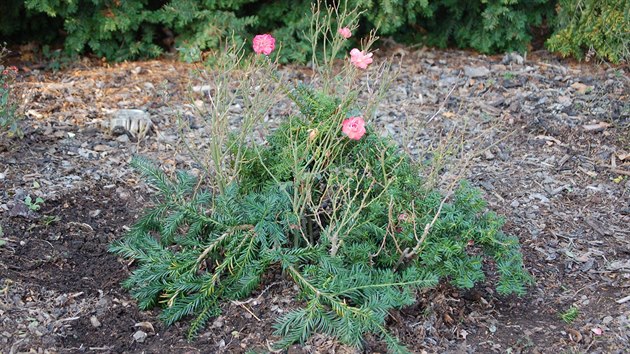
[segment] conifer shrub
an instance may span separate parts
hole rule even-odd
[[[425,37],[428,44],[443,47],[451,44],[461,48],[472,48],[483,53],[500,53],[508,51],[516,51],[523,52],[527,51],[533,37],[532,33],[533,29],[554,21],[554,10],[555,0],[477,0],[473,1],[461,0],[442,0],[438,1],[430,1],[430,15],[426,25],[422,26],[426,29],[427,33]]]
[[[51,44],[59,40],[60,32],[63,28],[61,19],[58,17],[51,17],[39,11],[32,11],[26,8],[25,4],[25,0],[4,0],[0,2],[0,38],[10,44],[19,44],[35,40],[45,44]]]
[[[44,44],[63,39],[67,53],[74,54],[89,52],[112,61],[154,57],[168,49],[179,48],[186,54],[191,48],[202,50],[219,48],[219,39],[234,33],[245,39],[256,33],[271,32],[284,46],[282,61],[305,62],[314,52],[308,43],[312,0],[278,0],[274,1],[252,0],[140,0],[132,1],[92,0],[66,1],[44,0],[7,0],[7,5],[0,4],[0,34],[18,40],[30,40],[22,35],[32,31],[31,40],[44,40]],[[357,8],[361,14],[357,23],[360,33],[366,34],[376,28],[383,34],[408,43],[421,43],[443,47],[452,46],[475,49],[485,53],[515,50],[525,51],[532,37],[532,28],[553,21],[555,0],[409,0],[344,0],[348,7]]]
[[[498,274],[497,291],[502,294],[524,294],[531,278],[524,269],[518,240],[501,232],[503,219],[487,209],[479,191],[463,181],[455,190],[441,192],[426,185],[417,165],[389,138],[379,137],[367,118],[375,105],[375,99],[383,95],[393,78],[389,64],[377,65],[369,49],[375,38],[366,38],[364,47],[352,49],[342,68],[331,65],[356,24],[355,12],[323,7],[310,43],[313,48],[326,48],[326,54],[312,58],[315,81],[289,83],[275,70],[278,57],[275,39],[267,33],[253,38],[254,57],[244,54],[242,46],[225,46],[224,55],[213,60],[207,110],[202,111],[210,139],[204,147],[187,146],[194,160],[205,172],[197,177],[183,170],[170,177],[146,158],[135,157],[131,163],[157,189],[156,202],[126,235],[112,245],[110,250],[134,262],[134,269],[123,285],[131,291],[141,309],[163,307],[161,317],[168,325],[183,319],[190,320],[190,338],[194,338],[210,319],[218,315],[223,302],[246,298],[264,287],[265,274],[279,271],[298,285],[302,307],[277,319],[278,348],[307,340],[315,331],[336,337],[342,342],[361,347],[365,333],[374,333],[384,340],[392,352],[406,352],[405,348],[385,327],[389,311],[413,304],[417,290],[446,280],[461,288],[470,288],[483,279],[490,268]],[[255,135],[270,107],[282,97],[287,97],[298,107],[262,140]],[[239,98],[244,109],[242,125],[230,131],[229,122],[230,103]],[[358,86],[364,74],[371,87]],[[367,93],[367,100],[357,98],[360,89]]]
[[[27,15],[45,14],[50,18],[62,18],[62,28],[57,28],[65,33],[64,44],[66,52],[73,54],[82,53],[88,50],[98,56],[114,61],[152,57],[162,54],[165,49],[180,47],[184,50],[193,47],[203,50],[218,47],[220,38],[228,36],[232,32],[245,34],[245,26],[253,23],[255,18],[245,15],[236,17],[238,8],[254,0],[232,0],[228,1],[208,0],[201,1],[189,0],[154,1],[143,0],[127,1],[117,0],[65,1],[43,0],[23,0]],[[0,27],[0,33],[10,34],[9,28]]]
[[[547,45],[550,50],[558,52],[564,56],[573,56],[580,59],[589,59],[594,56],[616,63],[628,62],[630,55],[630,2],[613,0],[560,0],[558,5],[557,28],[553,36],[547,41]]]

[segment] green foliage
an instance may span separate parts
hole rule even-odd
[[[22,132],[19,126],[19,119],[16,113],[17,107],[16,101],[12,93],[12,86],[15,81],[15,77],[17,73],[17,68],[13,67],[5,67],[0,64],[0,133],[6,131],[9,136],[22,136]],[[0,45],[0,60],[1,62],[5,54],[5,47]]]
[[[115,61],[146,57],[155,57],[173,45],[185,54],[192,50],[202,50],[219,47],[219,38],[224,38],[233,33],[250,34],[270,32],[284,45],[285,61],[305,62],[312,49],[305,36],[310,24],[311,1],[305,0],[294,1],[284,0],[269,2],[250,0],[210,1],[177,0],[152,2],[147,0],[133,1],[116,1],[102,0],[86,1],[10,0],[0,4],[0,34],[17,42],[36,38],[46,43],[52,43],[60,38],[60,33],[65,30],[65,49],[68,54],[82,53],[87,49],[99,56]],[[560,52],[563,56],[589,57],[593,54],[616,63],[628,61],[630,42],[630,3],[626,1],[559,0],[557,19],[554,9],[558,1],[552,0],[433,0],[400,1],[396,0],[349,0],[346,6],[362,10],[360,34],[377,27],[380,33],[414,43],[420,42],[443,47],[454,45],[463,48],[473,48],[485,53],[515,50],[525,51],[532,38],[531,28],[557,23],[556,32],[547,42],[548,49]]]
[[[412,0],[408,1],[392,0],[353,0],[351,6],[355,6],[361,9],[365,10],[364,15],[365,19],[371,23],[373,27],[377,27],[380,33],[387,34],[393,34],[410,29],[421,24],[426,19],[431,18],[437,5],[431,4],[435,1],[423,0]]]
[[[548,48],[553,51],[557,51],[564,56],[574,56],[581,59],[585,57],[589,60],[592,54],[615,63],[628,62],[630,55],[630,2],[614,0],[560,0],[556,33],[547,41]]]
[[[202,1],[190,0],[172,0],[170,1],[162,1],[161,7],[150,14],[148,21],[165,28],[174,33],[175,47],[183,51],[193,49],[202,50],[220,48],[220,39],[229,37],[233,34],[247,34],[246,28],[254,24],[256,20],[255,16],[244,13],[240,9],[256,0],[206,0]],[[238,40],[243,41],[244,37],[232,36]]]
[[[160,48],[153,43],[156,27],[146,20],[150,12],[146,10],[148,0],[128,1],[113,1],[105,0],[83,1],[31,0],[25,0],[24,3],[27,10],[37,13],[44,13],[50,17],[58,17],[63,19],[63,28],[67,33],[65,40],[65,50],[70,53],[82,53],[87,47],[96,55],[117,61],[143,56],[154,57],[161,53]]]
[[[41,208],[41,204],[45,202],[44,201],[41,197],[37,197],[34,202],[31,197],[27,196],[24,201],[24,204],[32,211],[37,211]]]
[[[59,31],[62,29],[62,19],[58,17],[51,17],[44,13],[31,11],[25,8],[25,0],[4,0],[0,2],[0,37],[3,40],[13,44],[34,41],[51,44],[58,40],[60,35]]]
[[[472,48],[484,53],[501,52],[514,50],[525,51],[532,38],[531,29],[542,25],[547,21],[553,21],[555,1],[549,0],[419,0],[406,1],[394,0],[348,0],[347,8],[356,8],[362,11],[360,32],[365,33],[377,27],[379,34],[390,35],[399,40],[415,43],[424,43],[441,47],[445,47],[454,45],[461,48]],[[285,46],[285,50],[292,60],[304,61],[310,50],[306,40],[302,33],[307,31],[309,23],[308,17],[311,1],[281,0],[262,4],[255,14],[259,19],[258,24],[267,24],[258,28],[263,31],[271,31]],[[340,27],[347,24],[339,23]]]
[[[8,0],[9,6],[0,5],[0,34],[23,40],[21,33],[31,33],[47,43],[59,38],[60,32],[65,32],[65,48],[68,53],[82,53],[87,50],[113,61],[158,56],[164,49],[179,48],[186,55],[192,50],[205,50],[219,47],[219,40],[235,33],[248,37],[258,33],[272,33],[284,48],[283,61],[304,62],[313,50],[307,38],[311,22],[311,7],[314,3],[309,0],[279,0],[275,1],[249,0],[164,0],[154,1],[86,0],[70,1],[48,0]],[[524,51],[531,40],[531,29],[553,20],[556,0],[348,0],[339,2],[342,8],[356,8],[361,11],[360,25],[355,34],[366,33],[375,28],[382,34],[413,43],[425,43],[442,47],[454,45],[463,48],[473,48],[485,53],[513,50]],[[619,24],[620,14],[615,13],[615,24]],[[334,28],[348,25],[348,23],[336,23]],[[25,16],[34,21],[22,21]],[[353,39],[347,43],[357,44]]]
[[[99,56],[115,61],[159,56],[165,47],[170,47],[174,40],[176,46],[184,48],[196,47],[202,50],[217,47],[220,39],[225,37],[233,31],[245,33],[244,26],[252,24],[254,20],[251,16],[236,17],[235,10],[252,0],[215,1],[211,0],[199,1],[186,0],[154,1],[143,0],[129,1],[94,0],[89,1],[24,0],[25,12],[32,15],[44,14],[51,18],[59,18],[63,20],[63,30],[68,34],[65,38],[65,50],[71,54],[83,53],[87,49]],[[10,34],[10,29],[0,27],[0,33]]]
[[[547,21],[553,21],[555,0],[485,0],[477,1],[455,0],[431,1],[433,15],[426,26],[428,43],[442,47],[453,44],[461,48],[470,47],[484,53],[512,51],[525,51],[532,38],[531,29],[542,25]]]
[[[276,38],[278,42],[283,44],[283,48],[284,56],[283,61],[294,61],[304,63],[312,52],[309,44],[304,33],[308,31],[311,21],[311,5],[312,1],[306,0],[298,0],[294,1],[284,0],[270,2],[258,1],[257,8],[254,13],[257,19],[256,23],[255,30],[262,33],[269,32]]]
[[[531,29],[540,26],[547,21],[553,21],[555,1],[551,0],[413,0],[409,1],[391,0],[350,0],[342,3],[349,8],[356,8],[362,12],[360,33],[366,33],[374,28],[378,29],[379,34],[390,35],[397,39],[411,43],[424,43],[440,47],[455,46],[462,48],[472,48],[484,53],[501,52],[514,50],[525,51],[532,38]],[[254,14],[259,18],[257,29],[261,31],[271,31],[285,46],[285,51],[291,59],[303,62],[310,52],[306,37],[301,34],[307,32],[309,24],[310,1],[281,0],[272,2],[263,2]],[[339,28],[347,24],[339,23]]]
[[[263,275],[279,266],[299,287],[306,306],[279,318],[275,332],[282,337],[279,347],[305,341],[314,331],[334,336],[342,342],[361,347],[365,333],[375,333],[386,342],[392,352],[404,352],[405,348],[384,328],[388,312],[414,303],[416,289],[433,286],[445,278],[460,288],[470,288],[484,279],[484,262],[494,262],[499,277],[498,292],[522,294],[532,278],[524,271],[518,241],[500,232],[503,221],[494,214],[485,211],[486,205],[477,190],[464,182],[448,201],[437,191],[425,189],[418,170],[393,142],[370,131],[358,142],[344,138],[338,128],[353,108],[348,99],[337,99],[307,86],[297,86],[289,95],[300,109],[300,114],[291,116],[267,138],[267,144],[246,146],[238,179],[220,194],[199,189],[197,180],[183,171],[171,179],[145,159],[136,157],[132,163],[159,192],[156,206],[137,222],[126,236],[112,245],[111,250],[126,258],[134,259],[137,267],[124,284],[138,300],[140,308],[163,307],[162,317],[167,324],[192,316],[190,336],[197,334],[210,318],[218,314],[221,302],[247,297],[262,287]]]
[[[561,319],[568,324],[570,324],[576,320],[579,315],[579,310],[577,307],[573,305],[566,311],[560,315]]]

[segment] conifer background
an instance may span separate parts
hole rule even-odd
[[[304,63],[311,50],[303,33],[308,30],[311,0],[280,0],[271,2],[252,0],[157,0],[113,1],[109,0],[77,1],[31,0],[8,0],[0,3],[0,36],[11,45],[33,41],[55,48],[62,45],[68,55],[91,53],[115,61],[154,57],[177,48],[184,54],[192,48],[203,50],[217,48],[220,39],[234,35],[242,39],[258,33],[271,33],[285,45],[283,60]],[[378,28],[379,34],[407,44],[446,47],[470,48],[483,53],[525,52],[529,50],[533,40],[550,38],[547,44],[550,50],[579,58],[597,56],[615,63],[627,61],[630,36],[629,1],[567,0],[348,0],[347,5],[364,11],[361,17],[359,34]]]

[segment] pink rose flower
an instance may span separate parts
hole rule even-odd
[[[362,69],[366,69],[368,65],[372,63],[373,61],[372,57],[373,53],[369,53],[365,54],[365,52],[363,52],[356,48],[355,48],[350,51],[351,59],[351,63],[357,67]]]
[[[342,124],[342,132],[347,135],[349,139],[356,140],[360,140],[365,133],[366,132],[365,127],[365,123],[362,117],[351,117],[344,120]]]
[[[263,34],[261,35],[256,35],[253,40],[253,48],[256,54],[261,54],[268,55],[274,50],[275,46],[275,38],[268,34]]]
[[[347,39],[351,37],[352,35],[351,31],[348,27],[338,28],[338,32],[343,38]]]

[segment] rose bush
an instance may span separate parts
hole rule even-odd
[[[275,278],[266,273],[279,271],[298,286],[303,307],[285,313],[276,324],[277,347],[287,347],[318,332],[338,338],[342,342],[361,348],[366,333],[376,333],[393,353],[407,351],[385,326],[390,312],[415,303],[416,291],[444,280],[462,288],[470,288],[485,278],[483,265],[491,262],[499,278],[497,292],[523,294],[531,279],[524,269],[517,239],[501,233],[502,219],[487,209],[478,191],[465,183],[441,193],[423,180],[420,168],[389,138],[379,136],[368,122],[378,99],[393,80],[386,63],[365,72],[354,69],[365,69],[374,62],[369,47],[374,38],[364,40],[364,51],[354,48],[342,68],[335,67],[336,51],[342,53],[345,35],[334,30],[335,24],[355,22],[335,19],[339,12],[332,8],[313,18],[312,48],[332,48],[311,61],[314,79],[308,83],[285,80],[272,60],[260,60],[259,55],[268,55],[275,49],[275,40],[268,34],[253,38],[254,55],[247,57],[240,47],[215,58],[227,72],[216,73],[212,97],[207,98],[209,110],[200,112],[212,134],[207,144],[195,151],[186,144],[201,171],[199,178],[182,171],[170,177],[145,159],[135,158],[133,163],[159,191],[157,202],[111,250],[133,261],[135,269],[124,284],[137,299],[140,309],[163,306],[162,317],[167,325],[192,315],[189,336],[196,336],[212,318],[219,314],[223,303],[261,293],[265,281]],[[294,106],[263,140],[258,132],[268,131],[264,123],[274,103],[290,98]],[[241,126],[231,127],[229,118],[235,97],[242,100]],[[359,86],[366,81],[375,82],[368,90]],[[234,58],[247,58],[235,64]],[[369,80],[359,80],[364,73]]]

